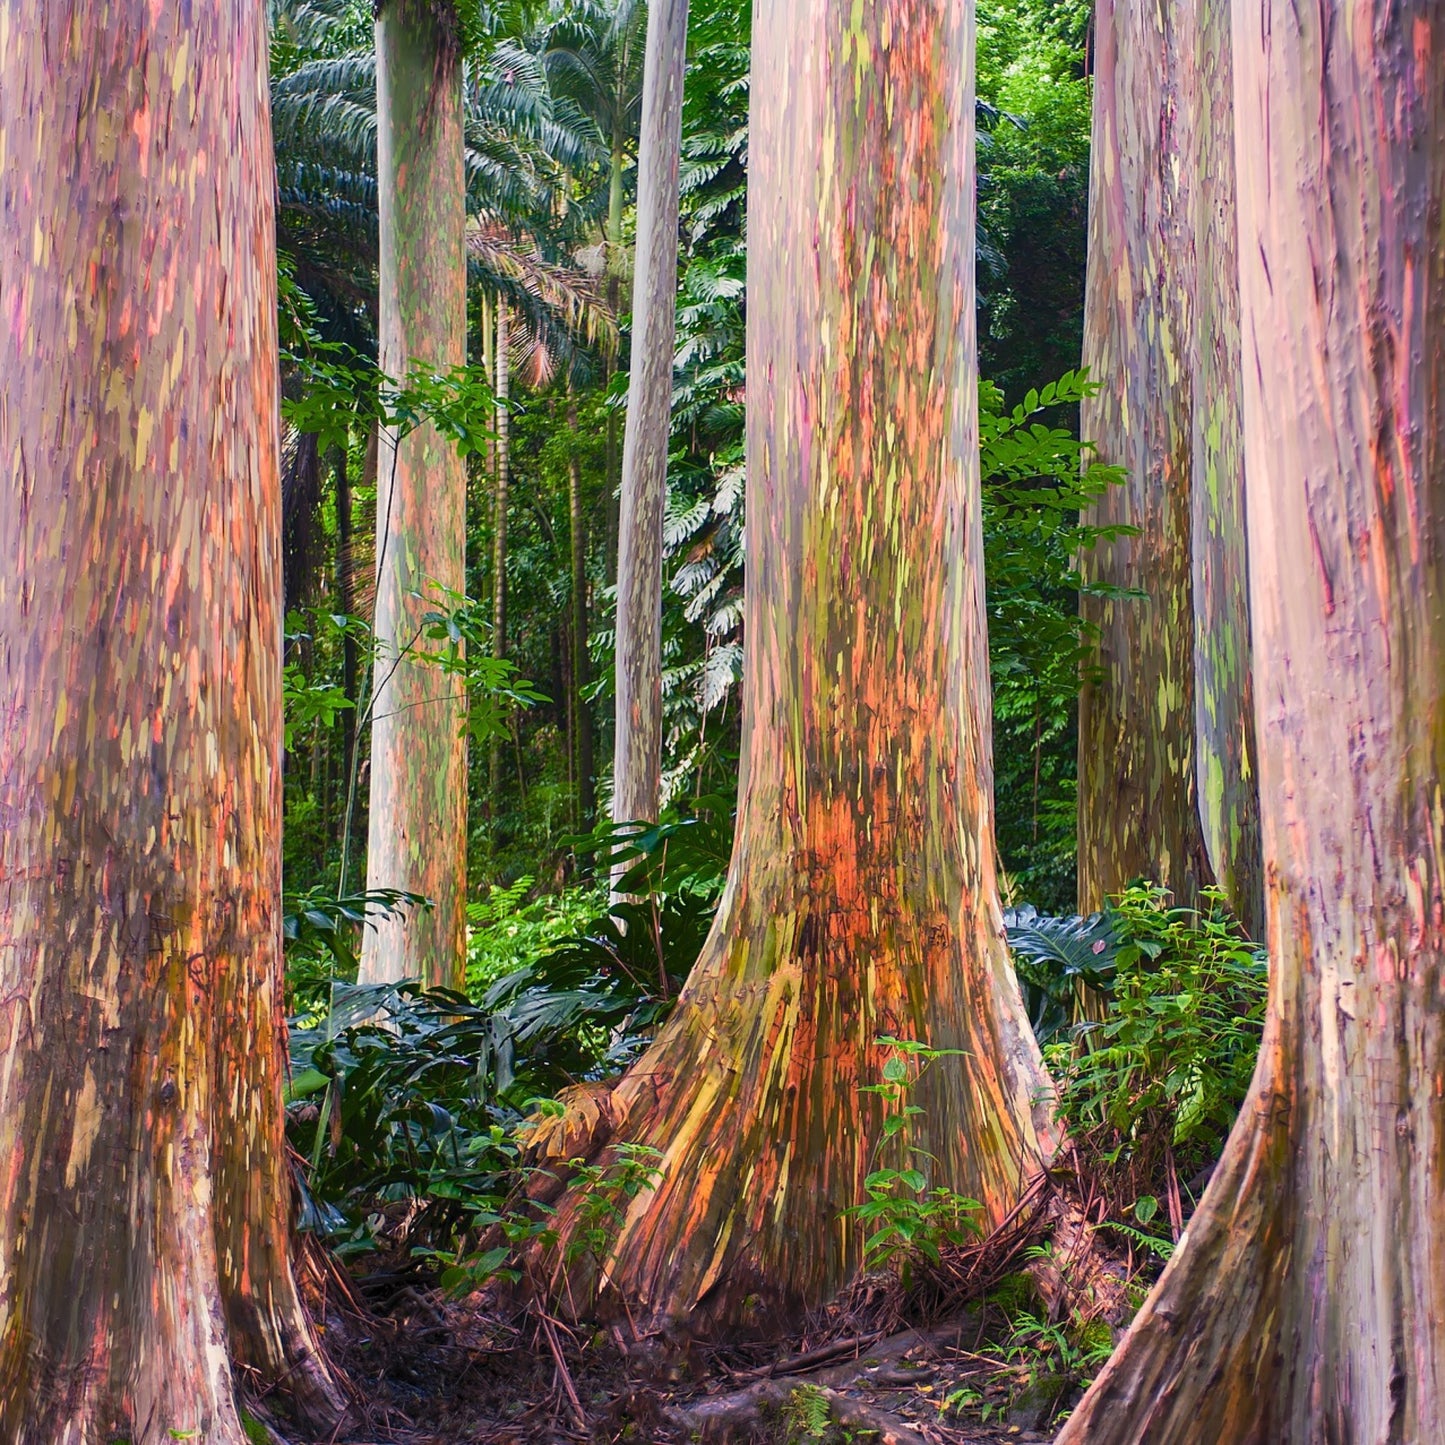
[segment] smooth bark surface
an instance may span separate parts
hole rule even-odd
[[[662,551],[674,361],[677,278],[680,145],[689,0],[652,0],[649,7],[640,140],[631,366],[621,477],[616,628],[616,702],[613,765],[613,822],[657,819],[660,802],[662,725],[661,657]]]
[[[1445,1276],[1440,1245],[1445,1173],[1445,1020],[1439,1001],[1445,978],[1445,820],[1440,806],[1445,737],[1445,14],[1439,4],[1238,0],[1234,11],[1245,427],[1254,643],[1272,968],[1269,1021],[1253,1088],[1187,1236],[1128,1336],[1060,1437],[1060,1444],[1412,1445],[1438,1439],[1445,1414]]]
[[[1097,652],[1086,668],[1079,723],[1079,905],[1088,912],[1141,875],[1165,884],[1185,904],[1218,876],[1253,932],[1259,928],[1261,897],[1253,756],[1238,405],[1239,365],[1231,120],[1218,92],[1230,75],[1227,11],[1212,0],[1183,0],[1163,7],[1146,0],[1101,0],[1096,12],[1096,73],[1084,359],[1102,390],[1083,407],[1083,430],[1103,462],[1123,466],[1127,479],[1087,511],[1086,523],[1135,527],[1139,534],[1102,543],[1083,559],[1088,580],[1146,594],[1143,598],[1084,597],[1083,615],[1100,629]]]
[[[864,1228],[850,1213],[882,1155],[883,1104],[860,1087],[879,1082],[888,1034],[962,1052],[940,1060],[914,1093],[913,1158],[933,1182],[978,1199],[997,1220],[1045,1154],[1046,1080],[1003,943],[994,867],[988,659],[983,594],[974,308],[973,9],[943,0],[891,0],[860,9],[849,0],[762,0],[755,22],[750,202],[747,637],[744,735],[738,831],[726,890],[714,929],[667,1026],[605,1103],[614,1139],[658,1148],[660,1176],[632,1201],[604,1266],[603,1290],[626,1302],[632,1321],[671,1320],[692,1331],[756,1324],[832,1293],[861,1263]],[[558,1219],[564,1238],[577,1223],[575,1195]]]
[[[455,680],[420,657],[424,614],[442,605],[435,588],[464,592],[466,470],[454,445],[427,423],[402,436],[383,436],[377,503],[376,689],[373,715],[368,845],[368,887],[421,893],[433,906],[380,920],[366,930],[359,978],[366,983],[418,977],[430,983],[460,988],[465,963],[466,793],[465,696]],[[429,0],[385,0],[376,20],[378,139],[380,365],[386,376],[403,382],[416,366],[440,374],[466,361],[465,187],[461,125],[461,61],[454,35]]]
[[[228,1354],[257,1369],[327,1433],[338,1407],[297,1297],[287,1254],[289,1183],[282,1132],[280,943],[281,571],[274,218],[263,5],[193,5],[188,17],[134,0],[38,8],[9,0],[0,5],[0,754],[0,1438],[25,1445],[166,1444],[176,1438],[242,1445]]]
[[[1229,5],[1221,0],[1181,0],[1168,8],[1174,25],[1188,28],[1190,41],[1181,58],[1192,122],[1180,163],[1190,178],[1190,207],[1196,285],[1187,356],[1191,389],[1191,546],[1193,562],[1195,757],[1197,807],[1212,871],[1250,937],[1264,938],[1264,880],[1260,828],[1248,586],[1234,143],[1233,74]]]

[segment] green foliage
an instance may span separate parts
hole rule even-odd
[[[373,919],[431,906],[421,895],[384,888],[336,898],[317,887],[284,898],[283,928],[286,968],[287,1004],[290,1012],[308,1020],[323,1016],[329,1011],[334,983],[354,983],[358,972],[360,935]]]
[[[781,1413],[786,1445],[823,1445],[838,1436],[833,1426],[830,1402],[823,1390],[816,1386],[801,1384],[790,1392],[783,1404]]]
[[[585,935],[607,912],[606,892],[594,886],[575,887],[531,897],[537,880],[525,874],[510,885],[491,885],[486,899],[468,904],[468,944],[467,985],[474,996],[511,972],[534,965],[570,939]]]
[[[563,1259],[569,1264],[588,1256],[598,1268],[603,1264],[626,1218],[627,1206],[642,1192],[653,1187],[661,1176],[662,1152],[652,1147],[624,1142],[612,1148],[603,1164],[595,1164],[579,1159],[570,1162],[569,1188],[580,1194],[577,1228],[569,1237]]]
[[[1112,1331],[1106,1322],[1099,1318],[1075,1315],[1063,1321],[1054,1321],[1043,1315],[1023,1310],[1013,1317],[1004,1359],[1022,1378],[1022,1388],[1037,1387],[1042,1380],[1049,1380],[1058,1404],[1069,1390],[1092,1383],[1092,1373],[1107,1361],[1114,1347]]]
[[[609,910],[584,931],[556,944],[549,966],[594,970],[599,977],[626,981],[629,987],[667,1001],[675,997],[698,955],[710,929],[725,880],[731,848],[732,816],[723,799],[699,799],[694,814],[684,816],[672,808],[659,823],[599,824],[590,838],[573,840],[581,854],[596,856],[599,872],[608,875],[620,868]]]
[[[512,1132],[532,1103],[600,1070],[615,1071],[611,1047],[651,1019],[645,999],[590,976],[549,975],[539,964],[501,979],[478,1003],[444,991],[425,991],[415,984],[364,986],[335,983],[326,1015],[293,1022],[289,1126],[293,1145],[307,1160],[308,1223],[342,1239],[344,1248],[369,1248],[389,1204],[421,1206],[410,1219],[411,1232],[442,1240],[497,1223],[519,1166],[519,1152]]]
[[[979,1232],[980,1203],[939,1185],[931,1187],[927,1167],[933,1157],[910,1141],[910,1125],[925,1112],[910,1099],[922,1075],[940,1059],[960,1052],[938,1049],[913,1041],[884,1036],[876,1042],[887,1051],[879,1083],[861,1086],[860,1092],[879,1096],[885,1108],[877,1153],[894,1155],[903,1167],[877,1166],[864,1180],[867,1199],[847,1212],[870,1231],[864,1242],[865,1268],[897,1270],[906,1286],[918,1259],[937,1264],[945,1245],[960,1245]]]
[[[241,1427],[250,1445],[272,1445],[273,1438],[270,1432],[262,1422],[243,1408],[239,1411]]]
[[[1111,985],[1115,955],[1118,945],[1111,914],[1097,913],[1087,917],[1042,915],[1030,904],[1004,912],[1005,929],[1035,1035],[1041,1044],[1052,1043],[1070,1024],[1077,1005],[1081,985],[1097,993],[1106,992]]]
[[[493,656],[491,649],[491,622],[484,605],[455,592],[433,584],[430,591],[435,606],[423,614],[421,639],[438,645],[428,650],[414,646],[406,650],[407,657],[433,666],[453,681],[466,698],[466,729],[473,744],[480,746],[492,739],[510,736],[509,719],[512,711],[549,700],[519,676],[514,662]]]
[[[995,378],[1011,400],[1077,362],[1081,350],[1092,88],[1084,63],[1092,0],[980,0],[978,11],[977,88],[980,100],[1015,118],[1018,123],[997,127],[980,141],[987,160],[980,168],[978,193],[980,230],[990,244],[980,247],[980,356],[983,373]]]
[[[1121,478],[1119,469],[1099,464],[1072,431],[1043,419],[1062,407],[1072,407],[1099,388],[1083,372],[1068,372],[1009,408],[997,386],[985,381],[980,392],[980,437],[990,666],[993,683],[995,783],[998,844],[1012,886],[1045,907],[1066,908],[1073,897],[1076,824],[1074,787],[1078,680],[1089,642],[1078,608],[1080,553],[1123,529],[1082,526],[1079,512]]]
[[[1111,902],[1107,912],[1109,933],[1114,939],[1112,980],[1100,975],[1094,983],[1108,987],[1105,1019],[1077,1026],[1074,1043],[1054,1042],[1044,1051],[1059,1085],[1058,1112],[1081,1154],[1100,1173],[1120,1224],[1146,1226],[1159,1214],[1158,1198],[1217,1157],[1252,1078],[1266,1008],[1267,962],[1264,950],[1244,938],[1218,890],[1207,890],[1199,911],[1172,906],[1164,889],[1139,883]]]
[[[286,618],[285,655],[282,678],[283,688],[284,745],[289,753],[300,736],[315,727],[330,729],[342,711],[354,710],[355,705],[339,684],[329,678],[313,679],[298,657],[302,645],[314,643],[318,629],[329,632],[333,641],[348,634],[369,640],[369,631],[359,619],[313,610],[310,619],[295,611]]]

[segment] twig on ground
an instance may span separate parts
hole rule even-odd
[[[538,1311],[539,1318],[556,1366],[558,1378],[572,1408],[576,1425],[581,1431],[586,1431],[588,1423],[586,1415],[579,1398],[556,1333],[556,1323],[544,1312]]]

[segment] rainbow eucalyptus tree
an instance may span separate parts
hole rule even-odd
[[[917,1087],[914,1145],[931,1184],[972,1196],[997,1220],[1047,1152],[1045,1078],[1002,939],[994,860],[988,666],[982,568],[974,288],[973,7],[949,0],[882,0],[861,10],[849,0],[762,0],[756,9],[750,160],[747,656],[739,820],[729,879],[716,924],[668,1024],[598,1110],[616,1161],[618,1144],[657,1148],[659,1173],[633,1200],[602,1265],[607,1290],[641,1320],[680,1320],[693,1330],[753,1320],[830,1294],[861,1264],[864,1228],[850,1212],[887,1146],[878,1083],[888,1034],[949,1050]],[[579,1223],[577,1196],[564,1200],[557,1227],[566,1239]]]
[[[617,585],[613,821],[656,820],[660,804],[662,735],[661,636],[663,526],[673,384],[677,279],[681,131],[689,0],[653,0],[649,7],[640,142],[632,356],[621,482]]]
[[[0,7],[0,632],[0,1274],[0,1438],[29,1445],[120,1439],[151,1445],[178,1438],[243,1445],[228,1354],[292,1396],[298,1414],[329,1435],[340,1410],[290,1273],[281,1089],[280,938],[281,586],[275,251],[265,7],[258,1],[177,8],[130,0],[43,7],[7,0]]]
[[[432,907],[382,919],[367,930],[360,971],[363,982],[421,978],[433,984],[461,987],[465,959],[466,813],[465,699],[454,679],[428,663],[418,650],[425,614],[438,606],[437,587],[464,592],[466,472],[456,447],[430,423],[382,439],[377,498],[376,681],[373,704],[367,886],[425,895]],[[459,18],[449,0],[383,0],[376,15],[377,166],[379,210],[379,362],[384,375],[403,380],[416,367],[443,374],[466,359],[465,181],[462,133],[462,63]]]
[[[1126,479],[1088,510],[1087,523],[1136,529],[1094,549],[1083,561],[1088,580],[1137,595],[1084,595],[1083,614],[1097,629],[1097,651],[1085,671],[1079,723],[1079,892],[1081,909],[1091,910],[1140,874],[1154,878],[1191,903],[1201,885],[1219,879],[1250,931],[1258,933],[1262,906],[1250,664],[1243,470],[1239,412],[1240,373],[1232,115],[1219,101],[1231,79],[1228,7],[1200,0],[1161,6],[1141,0],[1102,0],[1096,9],[1095,96],[1084,358],[1102,391],[1083,407],[1083,429],[1102,461],[1124,467]]]
[[[1263,829],[1272,967],[1269,1019],[1253,1088],[1189,1231],[1131,1331],[1061,1435],[1059,1444],[1308,1445],[1323,1441],[1401,1444],[1437,1439],[1445,1412],[1445,1275],[1439,1256],[1445,1205],[1445,1014],[1445,819],[1440,802],[1445,763],[1445,373],[1445,14],[1436,0],[1296,6],[1285,0],[1235,0],[1234,13],[1244,416]]]

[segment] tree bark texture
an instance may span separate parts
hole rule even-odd
[[[662,553],[674,361],[677,282],[681,124],[686,59],[688,0],[653,0],[649,7],[641,123],[631,365],[621,478],[616,628],[616,699],[612,814],[614,822],[657,819],[660,802],[662,730],[661,651]]]
[[[433,906],[378,921],[367,929],[359,977],[368,983],[418,977],[432,984],[460,987],[465,963],[466,821],[465,699],[457,682],[417,655],[425,613],[438,608],[436,585],[464,592],[466,470],[454,445],[429,424],[383,438],[377,504],[376,691],[373,713],[368,845],[368,887],[404,889],[427,897]],[[437,7],[425,0],[385,0],[376,20],[380,266],[379,302],[380,364],[386,376],[403,381],[415,366],[441,373],[466,361],[465,185],[461,123],[461,57]]]
[[[1182,162],[1191,184],[1190,206],[1196,287],[1188,353],[1191,387],[1191,474],[1194,637],[1195,766],[1197,805],[1212,873],[1251,938],[1263,939],[1265,927],[1249,606],[1237,241],[1237,207],[1234,158],[1233,71],[1229,5],[1219,0],[1183,0],[1167,9],[1175,26],[1190,28],[1180,63],[1194,126]]]
[[[661,1150],[659,1178],[632,1201],[604,1266],[602,1288],[627,1302],[633,1319],[678,1320],[693,1330],[744,1324],[829,1296],[861,1263],[864,1230],[848,1211],[864,1200],[864,1178],[885,1158],[880,1099],[859,1089],[879,1081],[888,1034],[963,1052],[940,1060],[915,1091],[917,1166],[1001,1217],[1048,1149],[1046,1079],[1003,944],[994,868],[989,677],[983,590],[974,303],[973,9],[944,0],[884,0],[860,10],[848,0],[762,0],[755,19],[750,208],[747,651],[739,823],[729,878],[715,927],[667,1026],[608,1101],[614,1137]],[[564,1238],[577,1221],[575,1197],[558,1219]]]
[[[228,1353],[292,1395],[300,1414],[329,1431],[339,1410],[290,1275],[281,1092],[280,885],[282,587],[274,227],[265,12],[262,4],[195,4],[187,14],[130,0],[43,7],[0,3],[0,737],[0,1439],[27,1445],[82,1445],[119,1438],[155,1445],[183,1436],[217,1445],[242,1445]]]
[[[1219,876],[1246,924],[1258,930],[1261,898],[1251,705],[1239,411],[1239,354],[1231,124],[1217,87],[1230,77],[1227,13],[1213,0],[1185,0],[1164,7],[1138,0],[1101,0],[1096,13],[1096,75],[1084,361],[1103,390],[1083,408],[1083,428],[1102,462],[1123,466],[1127,478],[1087,511],[1087,523],[1137,528],[1137,534],[1101,543],[1083,561],[1088,580],[1147,594],[1120,598],[1084,596],[1083,615],[1098,628],[1098,648],[1085,670],[1079,725],[1079,904],[1089,912],[1140,875],[1162,882],[1186,905]]]
[[[1254,1085],[1202,1204],[1156,1290],[1059,1441],[1154,1445],[1399,1445],[1440,1439],[1445,1412],[1445,1272],[1439,1247],[1445,1173],[1445,1020],[1439,1002],[1445,978],[1445,822],[1440,803],[1445,756],[1445,244],[1445,12],[1436,0],[1334,0],[1309,8],[1274,0],[1237,0],[1234,9],[1244,402],[1254,653],[1272,969],[1269,1019]]]

